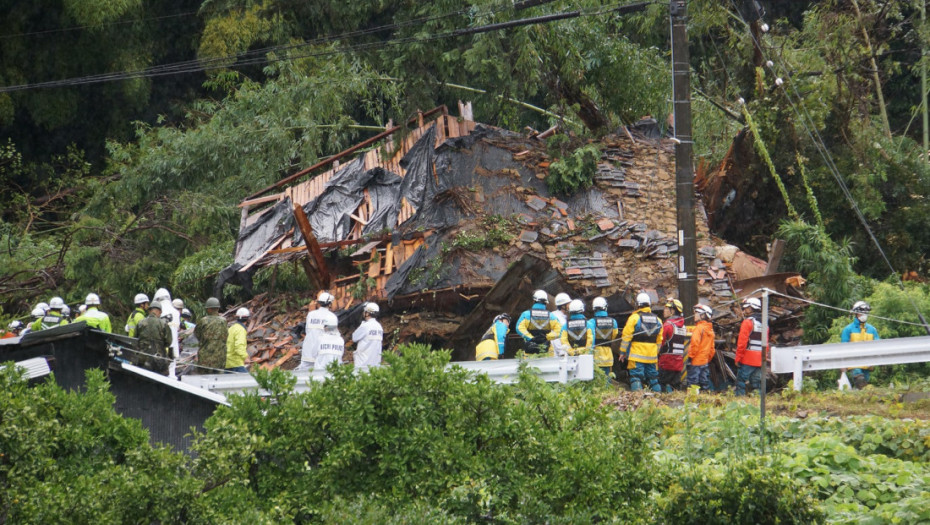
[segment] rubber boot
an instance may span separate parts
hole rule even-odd
[[[640,380],[638,379],[631,379],[630,388],[631,391],[641,391],[642,389],[642,384]]]
[[[651,381],[650,382],[650,387],[653,392],[661,392],[662,390],[658,380],[653,380]]]
[[[858,374],[852,377],[852,383],[856,389],[863,389],[868,383],[865,378],[864,374]]]

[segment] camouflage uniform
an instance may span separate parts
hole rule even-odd
[[[171,331],[166,323],[150,311],[149,316],[140,321],[136,326],[139,350],[147,355],[140,356],[140,365],[156,372],[166,374],[170,361],[167,348],[171,345]],[[160,356],[162,359],[150,356]]]
[[[218,369],[224,369],[226,364],[228,330],[226,321],[218,315],[207,315],[201,318],[194,331],[196,337],[199,342],[198,362],[200,366]],[[207,374],[222,373],[218,371],[200,369],[195,373]]]

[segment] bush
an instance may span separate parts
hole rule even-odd
[[[802,486],[794,481],[778,469],[766,465],[759,459],[751,458],[723,469],[711,463],[701,465],[689,471],[678,481],[671,486],[659,505],[660,521],[664,523],[705,525],[750,523],[757,524],[821,523],[825,520],[822,513],[815,505],[815,501],[804,491]]]

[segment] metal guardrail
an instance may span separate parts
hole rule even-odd
[[[494,381],[501,384],[512,384],[518,380],[520,364],[525,363],[528,370],[547,382],[589,381],[594,378],[594,363],[591,354],[573,357],[520,360],[515,359],[491,361],[450,363],[448,367],[460,367],[473,372],[486,374]],[[261,391],[255,379],[250,374],[218,374],[214,375],[184,375],[179,382],[187,386],[205,390],[215,394],[224,395],[242,393],[246,391]],[[323,381],[329,376],[324,370],[315,371],[293,372],[297,379],[294,392],[301,392],[309,390],[311,381]],[[168,384],[173,381],[161,376]]]
[[[803,373],[811,371],[913,363],[930,362],[930,336],[915,337],[848,343],[838,343],[789,347],[773,347],[772,352],[772,371],[776,373],[793,373],[794,390],[801,391]]]

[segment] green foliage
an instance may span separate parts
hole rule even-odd
[[[721,469],[718,465],[704,464],[689,470],[670,487],[667,495],[660,504],[661,521],[665,523],[692,524],[709,524],[751,523],[760,524],[799,523],[824,523],[823,513],[815,504],[812,498],[803,491],[801,485],[775,466],[765,464],[764,460],[748,459]]]
[[[597,164],[601,156],[599,148],[592,143],[578,148],[570,152],[566,152],[560,157],[549,165],[549,172],[545,180],[550,192],[554,194],[569,195],[593,185],[594,179],[597,169]]]
[[[315,516],[333,512],[324,504],[338,497],[350,501],[369,496],[362,510],[378,514],[384,506],[422,504],[468,520],[492,519],[503,523],[537,521],[560,517],[583,521],[610,516],[627,516],[645,497],[650,486],[644,463],[645,442],[637,436],[654,431],[627,414],[610,414],[595,397],[578,395],[574,388],[554,389],[527,374],[513,387],[492,384],[485,376],[473,377],[460,368],[444,369],[449,354],[418,346],[400,348],[403,357],[386,356],[389,365],[356,377],[350,367],[332,367],[333,378],[303,394],[292,394],[276,374],[258,376],[270,397],[248,395],[234,400],[231,408],[218,410],[197,442],[197,468],[211,485],[223,484],[207,496],[261,509],[280,504],[288,515]]]
[[[171,277],[171,289],[176,297],[198,297],[209,296],[212,292],[213,284],[218,273],[233,262],[232,258],[234,242],[229,241],[206,247],[181,260]]]
[[[14,366],[0,370],[0,502],[0,522],[35,524],[70,522],[102,523],[178,522],[182,520],[183,511],[197,494],[200,484],[188,474],[184,457],[164,449],[152,449],[148,443],[148,435],[139,421],[121,418],[113,409],[113,398],[100,370],[88,373],[86,390],[82,393],[67,392],[50,381],[30,388]]]
[[[498,215],[489,215],[482,218],[476,229],[464,230],[457,233],[451,242],[451,249],[461,249],[471,252],[475,252],[485,249],[508,244],[514,239],[517,226],[512,220]]]
[[[833,306],[849,306],[855,301],[859,287],[852,266],[855,260],[852,254],[852,245],[847,241],[839,243],[832,240],[823,229],[800,220],[782,222],[778,232],[779,238],[784,239],[787,245],[784,264],[805,276],[809,281],[808,289],[812,299]],[[836,311],[818,307],[811,307],[806,310],[803,324],[805,329],[805,340],[814,343],[826,341],[829,324],[839,315]]]

